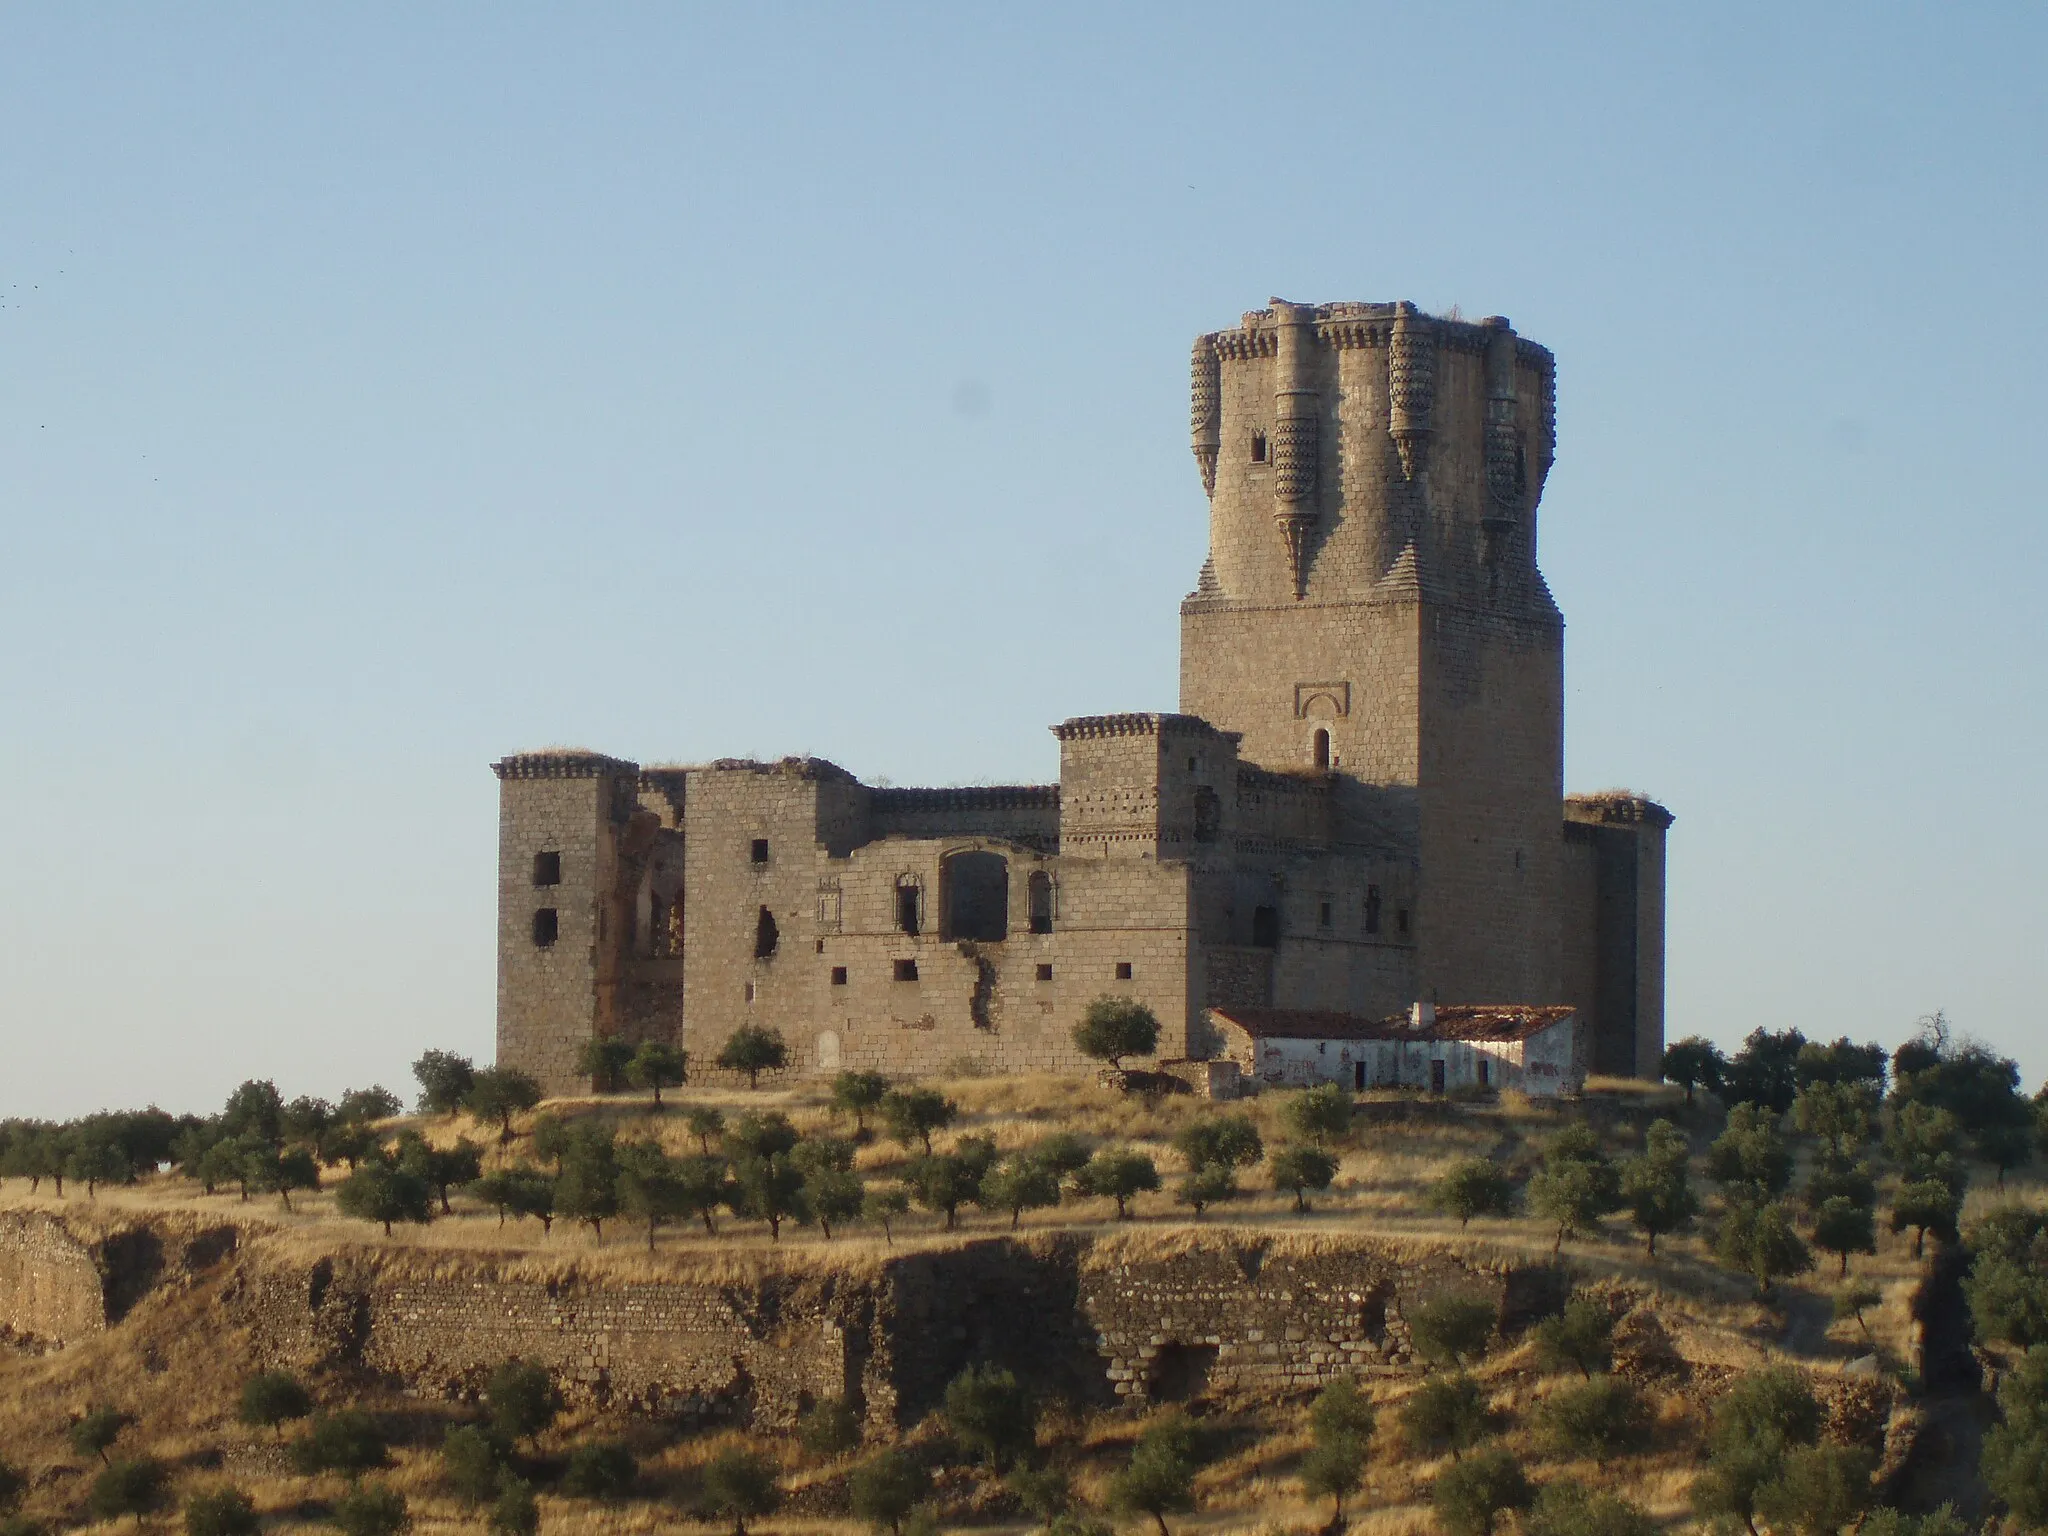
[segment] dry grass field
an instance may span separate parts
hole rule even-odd
[[[1127,1222],[1103,1199],[1024,1214],[1023,1229],[1072,1228],[1143,1253],[1167,1252],[1225,1224],[1293,1244],[1354,1235],[1503,1256],[1548,1256],[1556,1233],[1528,1216],[1459,1224],[1430,1209],[1429,1187],[1455,1159],[1482,1155],[1524,1173],[1567,1113],[1589,1116],[1618,1156],[1640,1147],[1643,1126],[1659,1112],[1679,1115],[1701,1148],[1711,1131],[1705,1108],[1689,1115],[1676,1091],[1597,1082],[1573,1110],[1518,1101],[1445,1105],[1389,1094],[1366,1100],[1342,1148],[1336,1182],[1302,1214],[1251,1169],[1242,1195],[1198,1220],[1171,1200],[1174,1131],[1196,1117],[1241,1109],[1257,1120],[1270,1148],[1286,1140],[1278,1093],[1229,1107],[1184,1097],[1134,1101],[1085,1079],[969,1078],[940,1085],[961,1107],[959,1122],[936,1138],[985,1133],[1006,1149],[1059,1129],[1155,1156],[1168,1189],[1139,1197]],[[233,1404],[253,1358],[221,1306],[232,1265],[154,1291],[117,1327],[57,1351],[0,1347],[0,1456],[33,1472],[26,1512],[53,1525],[74,1525],[97,1465],[66,1447],[65,1425],[92,1403],[113,1403],[136,1420],[120,1444],[170,1461],[178,1495],[227,1481],[251,1494],[273,1532],[324,1529],[341,1480],[294,1475],[271,1434],[238,1425]],[[1578,1283],[1653,1309],[1691,1367],[1674,1378],[1643,1380],[1656,1425],[1647,1449],[1600,1460],[1558,1459],[1539,1444],[1531,1409],[1562,1382],[1539,1371],[1526,1341],[1496,1352],[1477,1370],[1506,1442],[1539,1482],[1561,1479],[1622,1492],[1674,1530],[1692,1523],[1686,1496],[1713,1391],[1733,1373],[1788,1359],[1828,1381],[1871,1348],[1854,1325],[1832,1322],[1833,1259],[1760,1304],[1747,1281],[1715,1264],[1701,1233],[1668,1236],[1651,1262],[1623,1216],[1563,1250]],[[265,1230],[259,1241],[311,1252],[361,1245],[459,1265],[481,1256],[537,1274],[749,1276],[765,1263],[859,1268],[903,1252],[1008,1232],[1009,1216],[964,1208],[954,1234],[925,1211],[899,1218],[891,1239],[863,1226],[833,1237],[789,1224],[775,1245],[760,1222],[724,1217],[714,1238],[693,1227],[662,1228],[650,1253],[642,1230],[613,1222],[598,1236],[568,1223],[507,1222],[458,1192],[453,1216],[382,1235],[336,1211],[330,1191],[245,1202],[162,1174],[133,1187],[31,1196],[18,1180],[0,1186],[0,1208],[57,1211],[77,1230],[116,1224],[130,1211],[234,1218]],[[1320,1529],[1329,1507],[1303,1500],[1294,1475],[1307,1444],[1306,1402],[1212,1405],[1202,1417],[1214,1456],[1199,1478],[1199,1509],[1173,1519],[1174,1528],[1226,1533]],[[690,1433],[575,1406],[533,1448],[537,1473],[558,1466],[572,1444],[597,1435],[625,1440],[642,1460],[639,1493],[621,1504],[566,1498],[541,1487],[542,1533],[713,1530],[692,1514],[698,1467],[736,1436]],[[312,1383],[323,1404],[357,1402],[383,1416],[398,1438],[387,1480],[409,1497],[416,1532],[478,1530],[483,1519],[442,1489],[436,1448],[446,1427],[473,1413],[465,1405],[409,1398],[383,1382],[340,1376]],[[1381,1414],[1366,1485],[1352,1507],[1352,1528],[1382,1536],[1432,1528],[1427,1491],[1440,1463],[1403,1441],[1392,1412],[1422,1375],[1375,1380]],[[611,1118],[622,1136],[652,1136],[678,1152],[691,1145],[685,1109],[779,1110],[808,1132],[835,1122],[819,1088],[671,1093],[658,1114],[639,1097],[554,1103],[546,1112]],[[854,1459],[809,1457],[792,1438],[752,1437],[785,1464],[784,1508],[763,1523],[773,1531],[851,1532],[842,1487]],[[1098,1501],[1143,1424],[1129,1415],[1054,1409],[1039,1431],[1048,1454],[1071,1468],[1081,1494]],[[1896,1371],[1914,1355],[1910,1300],[1921,1274],[1907,1237],[1881,1233],[1877,1255],[1857,1258],[1852,1274],[1881,1288],[1885,1300],[1865,1317],[1878,1354]],[[1021,1532],[1031,1525],[992,1478],[954,1466],[940,1482],[942,1524]],[[437,1142],[465,1133],[486,1145],[491,1165],[526,1157],[527,1116],[509,1145],[465,1119],[407,1120]],[[880,1137],[860,1150],[861,1172],[885,1181],[908,1154]],[[2039,1182],[2015,1177],[2007,1197],[2043,1202]],[[150,1520],[168,1530],[176,1502]],[[1998,1197],[1975,1188],[1971,1211]]]

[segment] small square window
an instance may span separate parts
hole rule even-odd
[[[532,938],[535,945],[543,948],[552,945],[558,937],[558,911],[552,907],[535,910],[532,921]]]
[[[536,852],[534,857],[532,882],[535,887],[547,887],[559,884],[561,877],[561,856],[559,851]]]
[[[1133,976],[1133,966],[1131,962],[1115,962],[1115,980],[1130,980]]]
[[[894,962],[894,979],[899,982],[915,982],[919,979],[917,962],[913,959],[899,959]]]
[[[845,986],[848,981],[848,969],[844,966],[835,966],[831,968],[830,984],[834,986]]]
[[[750,855],[752,864],[766,864],[769,860],[769,840],[765,838],[756,838],[751,841]]]
[[[1041,982],[1053,980],[1053,966],[1049,963],[1039,963],[1036,968],[1036,979]]]

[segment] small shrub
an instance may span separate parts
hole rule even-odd
[[[1492,1536],[1500,1514],[1529,1508],[1535,1494],[1514,1454],[1497,1444],[1476,1452],[1440,1473],[1432,1489],[1432,1503],[1439,1522],[1451,1536]]]
[[[707,1512],[732,1519],[734,1536],[746,1536],[746,1520],[771,1514],[781,1501],[777,1465],[769,1456],[750,1448],[737,1446],[722,1451],[703,1466],[701,1486],[703,1502]]]
[[[1657,1536],[1657,1522],[1637,1506],[1612,1494],[1591,1491],[1578,1481],[1566,1479],[1543,1486],[1523,1527],[1528,1536]]]
[[[632,1490],[638,1473],[637,1461],[626,1446],[613,1440],[581,1443],[571,1450],[562,1484],[564,1491],[579,1497],[610,1500],[624,1497]]]
[[[506,1448],[502,1439],[492,1431],[476,1425],[459,1425],[447,1431],[442,1448],[442,1471],[444,1480],[456,1497],[473,1506],[489,1503],[496,1495],[506,1460]]]
[[[253,1536],[259,1528],[259,1522],[253,1503],[245,1493],[233,1487],[225,1487],[194,1494],[185,1505],[185,1528],[188,1536]]]
[[[367,1483],[354,1486],[334,1504],[333,1521],[348,1536],[397,1536],[410,1528],[412,1522],[407,1501],[401,1492],[384,1484]]]
[[[862,1464],[852,1473],[847,1487],[851,1513],[879,1531],[887,1529],[894,1536],[900,1536],[905,1521],[930,1492],[931,1480],[926,1468],[903,1449],[890,1449]]]
[[[387,1463],[387,1438],[375,1418],[360,1409],[346,1408],[314,1416],[305,1432],[291,1446],[291,1456],[297,1470],[306,1475],[329,1471],[352,1477]]]
[[[1494,1302],[1481,1296],[1451,1293],[1435,1297],[1414,1308],[1408,1319],[1415,1348],[1428,1360],[1441,1365],[1461,1365],[1483,1357],[1494,1327],[1496,1308]]]
[[[1512,1213],[1514,1202],[1514,1186],[1506,1171],[1488,1158],[1471,1158],[1456,1162],[1433,1188],[1431,1199],[1436,1209],[1459,1220],[1463,1229],[1474,1216],[1506,1216]]]
[[[108,1452],[131,1419],[128,1415],[108,1405],[101,1404],[88,1407],[83,1414],[69,1426],[67,1437],[72,1449],[82,1456],[97,1455],[105,1465],[109,1462]]]
[[[805,1450],[816,1456],[827,1457],[839,1455],[856,1448],[862,1440],[862,1422],[852,1403],[842,1396],[824,1398],[800,1418],[798,1426],[799,1439]]]
[[[954,1438],[966,1452],[993,1467],[1009,1466],[1027,1456],[1036,1442],[1036,1408],[1012,1372],[989,1365],[970,1367],[947,1386],[941,1411]]]
[[[283,1424],[306,1416],[311,1411],[312,1401],[309,1391],[296,1377],[285,1371],[266,1371],[253,1376],[245,1383],[240,1396],[238,1415],[242,1423],[254,1427],[272,1428],[281,1438]]]
[[[516,1441],[538,1435],[553,1422],[563,1403],[547,1371],[537,1364],[511,1359],[494,1370],[483,1393],[493,1427],[508,1440]]]
[[[1354,1110],[1352,1094],[1337,1083],[1323,1083],[1300,1091],[1287,1099],[1282,1110],[1283,1119],[1292,1133],[1321,1147],[1348,1134]]]
[[[1449,1451],[1455,1458],[1483,1438],[1489,1427],[1489,1416],[1477,1383],[1462,1373],[1451,1376],[1433,1376],[1401,1404],[1396,1416],[1405,1437],[1419,1449],[1432,1452]]]
[[[87,1500],[89,1511],[98,1519],[113,1519],[126,1515],[140,1516],[153,1510],[161,1503],[168,1474],[164,1465],[152,1457],[140,1456],[112,1461],[101,1470],[92,1483]]]
[[[536,1536],[539,1524],[539,1510],[531,1486],[524,1481],[508,1473],[502,1477],[499,1490],[489,1512],[486,1524],[494,1536]]]
[[[1611,1367],[1614,1319],[1608,1307],[1592,1297],[1580,1295],[1569,1299],[1560,1315],[1543,1320],[1533,1332],[1539,1364],[1548,1371],[1576,1368],[1586,1379]]]
[[[1612,1455],[1640,1448],[1648,1440],[1650,1424],[1649,1412],[1639,1393],[1628,1383],[1608,1374],[1559,1388],[1544,1399],[1537,1409],[1537,1424],[1549,1447],[1560,1454],[1598,1456]]]

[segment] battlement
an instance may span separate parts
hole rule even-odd
[[[1061,742],[1135,736],[1200,735],[1236,741],[1235,733],[1220,730],[1197,716],[1167,713],[1126,713],[1108,715],[1071,718],[1050,729]]]
[[[1649,826],[1659,830],[1669,829],[1676,818],[1661,804],[1645,796],[1627,790],[1610,790],[1568,796],[1564,803],[1566,822],[1624,825],[1632,824]]]
[[[593,778],[618,774],[639,775],[639,764],[583,749],[564,749],[515,754],[492,764],[492,770],[500,780]]]

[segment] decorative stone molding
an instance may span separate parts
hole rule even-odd
[[[1210,337],[1196,339],[1191,360],[1191,429],[1192,447],[1207,494],[1213,496],[1217,461],[1220,444],[1220,361]]]
[[[1296,683],[1294,693],[1294,710],[1296,719],[1308,719],[1310,707],[1319,700],[1328,701],[1336,718],[1347,718],[1350,712],[1351,686],[1348,681],[1335,682]]]
[[[1435,327],[1410,304],[1403,303],[1393,325],[1388,351],[1390,431],[1399,452],[1404,476],[1412,481],[1425,468],[1435,391]]]

